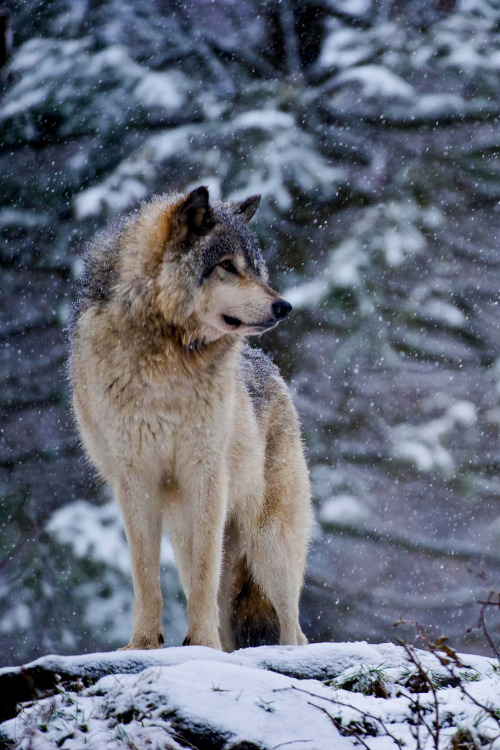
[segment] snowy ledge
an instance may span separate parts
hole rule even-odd
[[[0,706],[5,720],[0,726],[0,747],[43,749],[61,747],[70,750],[84,748],[197,748],[201,750],[275,750],[282,747],[304,750],[338,750],[355,747],[383,750],[391,748],[500,748],[500,666],[495,660],[471,655],[454,656],[450,649],[433,653],[390,644],[370,645],[364,643],[314,644],[304,647],[263,647],[224,654],[202,647],[171,648],[155,651],[127,651],[79,656],[46,656],[23,667],[0,669]]]

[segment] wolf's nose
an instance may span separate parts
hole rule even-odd
[[[272,303],[272,308],[274,315],[277,320],[281,320],[285,318],[289,313],[292,309],[292,305],[285,300],[279,300]]]

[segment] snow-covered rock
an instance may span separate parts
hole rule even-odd
[[[427,652],[390,644],[374,645],[363,643],[313,644],[306,647],[263,647],[226,654],[202,647],[174,648],[146,652],[128,651],[80,656],[46,656],[21,668],[0,670],[0,692],[4,716],[12,716],[0,725],[0,741],[7,747],[40,749],[62,747],[71,750],[86,748],[254,748],[268,749],[296,745],[307,750],[330,750],[361,746],[372,749],[437,747],[455,747],[500,748],[500,719],[495,718],[500,708],[500,671],[498,663],[484,657]],[[465,738],[470,744],[455,744]]]

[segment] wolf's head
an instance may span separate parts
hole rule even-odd
[[[210,201],[207,187],[200,187],[185,195],[167,196],[154,201],[145,211],[146,219],[139,217],[134,233],[144,248],[144,236],[148,238],[147,263],[143,254],[140,273],[154,288],[154,306],[167,322],[205,341],[212,341],[228,333],[240,336],[259,334],[276,326],[291,311],[291,305],[268,285],[268,272],[255,235],[247,226],[258,207],[261,196],[252,196],[238,203]]]

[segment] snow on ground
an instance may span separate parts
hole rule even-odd
[[[1,746],[41,750],[57,747],[73,750],[81,748],[247,748],[275,749],[281,747],[309,750],[340,750],[357,746],[377,750],[393,748],[500,748],[500,665],[490,658],[467,655],[455,659],[453,655],[410,650],[392,644],[370,645],[363,643],[324,644],[301,647],[262,647],[225,654],[203,647],[173,648],[147,652],[129,651],[69,657],[47,656],[19,669],[0,669],[0,695],[13,690],[13,679],[34,680],[35,685],[48,685],[47,674],[62,675],[53,695],[21,704],[18,715],[0,725]]]

